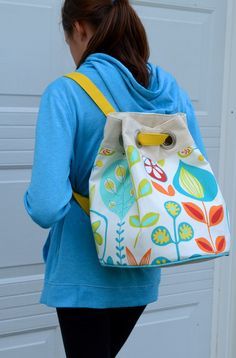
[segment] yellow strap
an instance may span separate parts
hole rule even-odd
[[[139,134],[138,132],[137,138],[139,143],[144,146],[157,146],[163,144],[165,141],[169,136],[169,134],[163,133],[144,133],[140,132]]]
[[[85,75],[79,72],[74,71],[63,76],[70,78],[79,84],[92,99],[106,116],[110,113],[116,111],[103,94],[91,80]],[[168,136],[168,134],[160,133],[138,133],[138,139],[139,143],[144,146],[151,146],[160,145],[164,143]]]
[[[78,72],[72,72],[63,76],[70,78],[76,82],[81,86],[97,105],[106,116],[110,113],[116,111],[112,105],[111,105],[103,94],[89,78],[83,74]],[[141,145],[158,145],[163,144],[168,136],[168,134],[152,133],[138,133],[138,140]],[[89,198],[81,195],[73,191],[73,195],[75,199],[84,211],[89,215],[90,211],[89,204]]]
[[[74,71],[76,72],[72,72],[65,75],[63,76],[70,78],[79,84],[93,100],[101,110],[106,116],[111,112],[116,112],[116,111],[106,98],[93,82],[85,75],[81,73]]]
[[[81,195],[73,191],[73,195],[75,199],[86,213],[89,215],[90,211],[89,210],[89,198]]]

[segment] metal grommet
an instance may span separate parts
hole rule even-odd
[[[138,134],[141,132],[138,130],[137,129],[135,139],[135,143],[138,148],[141,148],[142,146],[142,145],[138,140]]]
[[[171,149],[175,146],[176,142],[176,138],[175,134],[171,132],[172,133],[168,132],[168,134],[167,132],[168,136],[163,144],[161,144],[161,148],[162,147],[165,149]]]

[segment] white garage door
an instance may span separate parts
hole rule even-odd
[[[33,156],[35,123],[40,96],[47,84],[58,76],[75,69],[64,39],[62,29],[59,25],[61,1],[57,0],[0,0],[0,199],[0,225],[1,229],[0,252],[0,356],[4,358],[43,358],[64,357],[64,353],[55,309],[38,304],[44,270],[41,254],[41,250],[47,235],[47,231],[36,226],[27,215],[23,206],[22,198],[30,179]],[[147,30],[151,47],[151,61],[160,65],[174,74],[178,81],[191,97],[206,145],[209,158],[216,173],[218,168],[220,125],[220,114],[222,101],[223,62],[226,13],[226,1],[218,0],[179,0],[161,1],[136,1],[132,4],[141,17]],[[156,358],[163,357],[200,358],[210,358],[210,350],[214,262],[208,262],[163,269],[159,301],[148,306],[118,357],[120,358],[135,357]]]

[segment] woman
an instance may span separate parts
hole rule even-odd
[[[66,353],[68,358],[79,357],[115,357],[125,342],[148,303],[157,301],[160,281],[161,268],[115,269],[101,266],[98,260],[89,219],[72,196],[72,190],[88,197],[88,180],[102,137],[106,118],[91,99],[76,82],[68,78],[61,76],[47,86],[41,98],[35,136],[35,148],[31,182],[24,196],[25,208],[34,221],[43,228],[51,228],[43,248],[43,258],[46,265],[44,285],[39,303],[56,308]],[[160,67],[148,62],[149,48],[145,31],[139,18],[127,0],[66,0],[62,7],[62,21],[65,37],[78,71],[88,76],[99,88],[117,111],[155,112],[166,113],[186,112],[189,128],[200,150],[206,155],[192,105],[187,94],[177,83],[172,75]]]

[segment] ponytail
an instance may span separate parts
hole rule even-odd
[[[114,57],[124,64],[130,71],[136,80],[146,88],[149,83],[149,74],[147,64],[150,52],[146,34],[143,24],[135,11],[130,4],[128,0],[65,0],[62,10],[62,22],[64,30],[69,36],[73,34],[73,24],[77,21],[83,20],[89,22],[95,30],[94,34],[89,41],[86,49],[77,65],[77,69],[81,65],[90,54],[100,52],[108,54]]]

